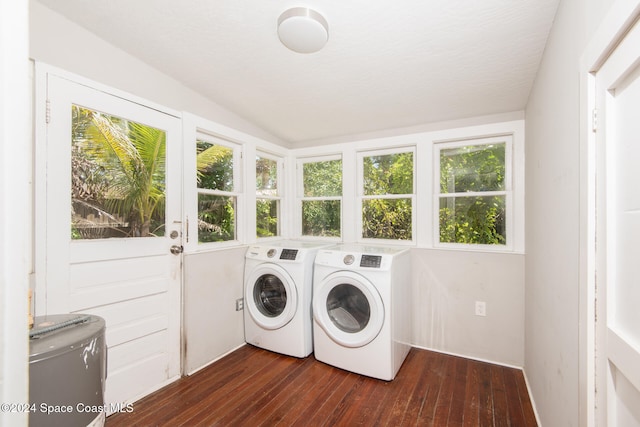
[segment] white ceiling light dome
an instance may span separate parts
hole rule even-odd
[[[293,51],[300,53],[311,53],[316,52],[323,48],[328,40],[328,26],[327,22],[323,16],[315,10],[304,7],[295,7],[287,10],[281,14],[278,20],[278,35],[281,41],[285,46]]]

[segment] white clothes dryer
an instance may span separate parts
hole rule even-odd
[[[388,381],[393,380],[410,350],[411,332],[411,259],[409,249],[405,248],[358,245],[339,245],[320,250],[316,256],[314,273],[313,310],[314,355],[317,360],[352,372]]]
[[[324,243],[287,240],[249,246],[246,253],[244,277],[245,287],[244,300],[245,304],[244,313],[245,341],[255,346],[283,354],[302,358],[308,356],[313,350],[313,340],[311,307],[314,258],[319,248],[329,246]]]

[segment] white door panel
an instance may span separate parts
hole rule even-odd
[[[108,349],[108,368],[106,388],[107,403],[121,403],[131,401],[153,391],[180,375],[180,320],[182,268],[182,256],[169,253],[172,245],[181,246],[181,187],[182,183],[181,122],[179,118],[118,96],[48,73],[47,89],[50,117],[47,127],[46,145],[39,144],[37,149],[47,151],[37,157],[47,160],[43,168],[39,166],[37,179],[46,181],[44,193],[39,195],[40,209],[44,209],[44,235],[36,235],[36,243],[46,245],[44,259],[39,265],[46,270],[44,287],[41,283],[36,290],[47,295],[38,297],[37,315],[78,312],[98,315],[106,319],[106,341]],[[166,149],[164,167],[158,174],[164,177],[164,231],[155,231],[158,237],[117,237],[88,239],[72,238],[71,224],[72,198],[71,172],[72,110],[75,106],[106,114],[125,123],[138,123],[164,132]],[[102,228],[97,220],[88,227]],[[172,231],[178,232],[175,239],[168,237]]]
[[[596,388],[600,395],[597,400],[601,405],[598,410],[606,409],[606,414],[600,413],[598,419],[607,419],[607,425],[640,426],[640,412],[637,408],[640,401],[640,288],[640,276],[637,269],[640,237],[640,190],[638,174],[640,162],[640,49],[640,27],[637,22],[596,74],[598,115],[603,124],[597,133],[598,155],[603,160],[598,163],[599,186],[598,193],[599,200],[597,217],[600,222],[597,251],[599,257],[598,286],[597,296],[602,310],[597,317],[599,334],[596,343],[597,361]]]

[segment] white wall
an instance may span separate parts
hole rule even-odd
[[[222,356],[232,350],[244,344],[243,311],[235,311],[234,300],[243,297],[243,283],[245,246],[237,248],[184,255],[184,264],[185,285],[184,294],[184,327],[186,354],[184,372],[190,374]]]
[[[581,355],[580,337],[583,332],[580,323],[580,278],[584,268],[580,257],[583,231],[579,220],[585,207],[580,204],[580,192],[586,186],[580,171],[587,165],[580,155],[580,113],[583,101],[580,89],[580,59],[591,35],[601,20],[611,0],[561,0],[537,77],[526,108],[526,205],[525,320],[525,371],[542,425],[575,426],[583,424],[587,409],[580,397],[584,392],[586,374]]]
[[[31,164],[30,160],[31,146],[29,91],[28,34],[28,10],[26,1],[0,0],[0,183],[0,403],[26,403],[28,399],[28,354],[27,319],[29,274],[31,270],[29,255],[30,222],[24,219],[29,218],[30,202],[30,178]],[[0,413],[0,425],[27,426],[27,413],[6,411],[4,407]]]
[[[413,320],[414,338],[412,344],[416,346],[522,368],[524,360],[524,255],[420,249],[412,249],[413,286]],[[486,302],[486,317],[475,316],[475,301]]]

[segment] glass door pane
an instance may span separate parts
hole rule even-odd
[[[165,232],[165,163],[166,135],[164,131],[150,126],[72,104],[71,189],[71,239],[89,239],[163,236]]]

